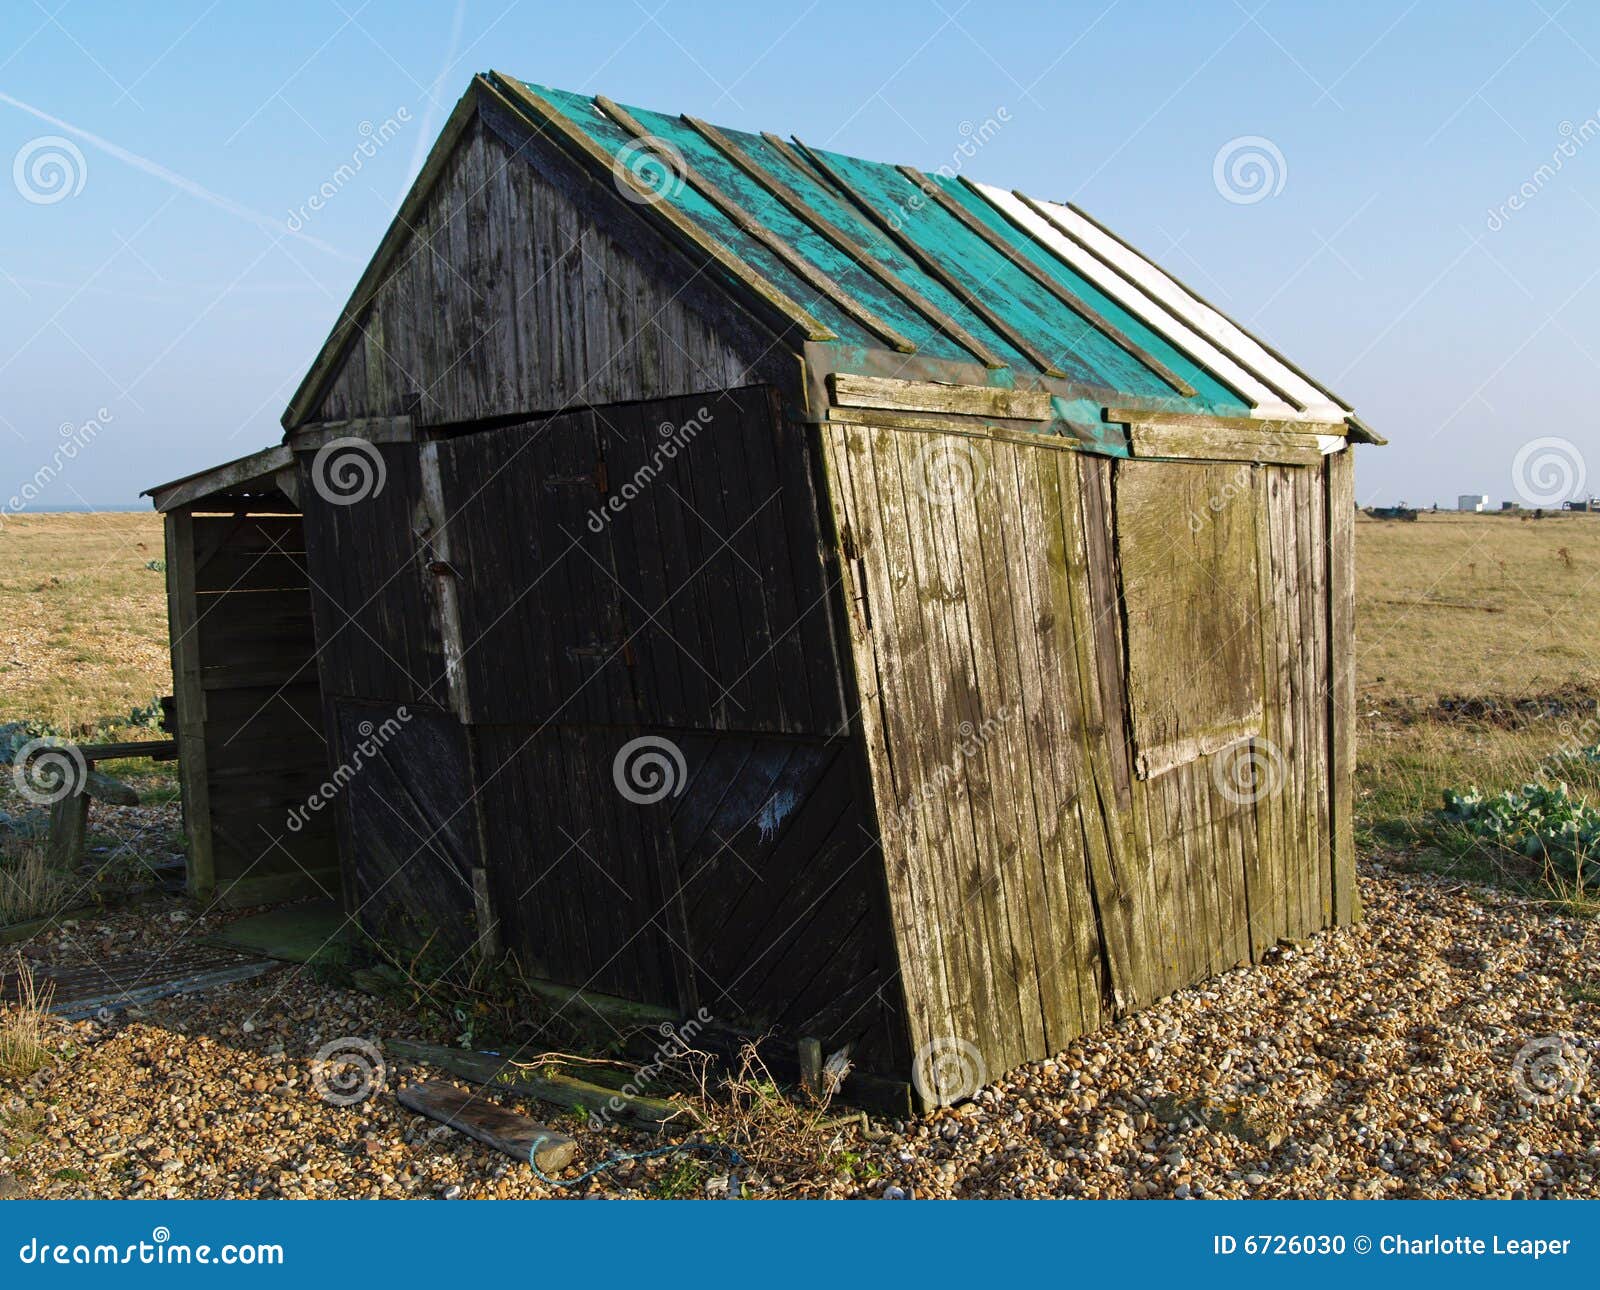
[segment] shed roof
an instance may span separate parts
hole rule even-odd
[[[1346,403],[1078,208],[948,174],[865,160],[783,139],[565,91],[490,72],[469,88],[515,110],[545,138],[606,179],[664,232],[695,243],[725,287],[805,341],[837,348],[839,370],[853,370],[852,356],[872,351],[904,355],[911,370],[919,359],[987,367],[989,385],[1030,385],[1107,404],[1225,417],[1350,424],[1355,438],[1379,442]],[[291,427],[303,417],[316,367],[283,420]],[[345,317],[362,306],[359,286]]]
[[[630,178],[648,201],[670,205],[844,343],[1005,366],[1021,376],[1056,376],[1134,399],[1218,415],[1327,422],[1348,419],[1351,407],[1076,207],[945,174],[871,161],[792,142],[537,85],[492,73],[489,80],[543,124],[575,129],[597,146],[624,184]]]

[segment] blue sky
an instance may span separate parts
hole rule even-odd
[[[277,441],[279,414],[336,316],[450,107],[476,71],[494,67],[540,82],[800,137],[841,151],[935,168],[983,121],[1005,120],[963,174],[1082,205],[1349,399],[1392,445],[1360,452],[1357,486],[1362,502],[1453,502],[1462,491],[1511,498],[1517,450],[1540,435],[1566,438],[1592,465],[1584,492],[1600,490],[1593,392],[1600,376],[1600,6],[1512,0],[1501,3],[1036,3],[728,3],[489,0],[416,4],[336,0],[130,5],[75,0],[12,0],[0,15],[0,153],[13,181],[0,190],[0,504],[51,461],[61,467],[28,509],[133,504],[140,488]],[[1274,194],[1250,203],[1226,200],[1213,176],[1218,152],[1244,135],[1267,139],[1282,159]],[[287,219],[386,120],[400,127],[327,206],[289,234]],[[63,462],[59,445],[76,436],[84,446]]]

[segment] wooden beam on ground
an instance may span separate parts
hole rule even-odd
[[[914,168],[902,165],[896,169],[944,211],[1048,292],[1086,325],[1103,335],[1154,373],[1180,395],[1188,397],[1196,393],[1195,388],[1075,295],[1055,277],[953,198],[936,182]]]
[[[692,1108],[681,1103],[629,1093],[565,1075],[545,1074],[521,1067],[503,1057],[396,1039],[386,1044],[391,1054],[435,1067],[462,1079],[596,1114],[609,1113],[653,1126],[674,1122],[693,1124],[699,1121]]]
[[[437,1121],[515,1159],[530,1162],[546,1173],[565,1168],[577,1153],[576,1141],[529,1118],[476,1095],[472,1095],[441,1081],[430,1081],[397,1090],[396,1101],[411,1111]]]
[[[796,143],[816,169],[827,175],[832,185],[849,194],[857,206],[869,215],[874,223],[929,275],[938,281],[956,296],[997,334],[1002,336],[1020,353],[1027,357],[1046,375],[1067,379],[1054,358],[1044,352],[994,310],[970,292],[949,270],[942,261],[896,229],[893,222],[862,194],[855,190],[815,151],[796,138]]]
[[[696,117],[684,115],[682,119],[767,192],[898,296],[944,334],[992,369],[1009,365],[967,329],[888,268],[859,240],[818,211],[791,187],[769,171],[736,142],[716,127]],[[792,163],[805,169],[796,157]],[[792,153],[785,147],[784,154],[792,158]]]
[[[1051,395],[1041,391],[1022,391],[998,387],[948,384],[902,380],[897,378],[861,376],[844,373],[831,373],[826,380],[832,402],[841,407],[863,407],[1032,421],[1041,421],[1051,418]]]

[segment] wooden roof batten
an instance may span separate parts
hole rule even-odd
[[[1066,375],[1053,358],[1046,354],[968,290],[940,261],[894,227],[893,223],[864,195],[856,190],[818,153],[797,137],[793,141],[815,169],[827,177],[830,184],[849,197],[895,244],[927,273],[958,298],[993,330],[1038,367],[1044,375],[1065,379]]]
[[[1200,305],[1225,319],[1263,351],[1339,407],[1351,410],[1354,405],[1311,376],[1285,355],[1226,314],[1176,276],[1158,265],[1126,240],[1074,203],[1065,202],[1066,208],[1128,252],[1152,265],[1176,287]],[[1362,418],[1350,412],[1345,419],[1359,441],[1379,445],[1386,444],[1387,440],[1369,427]]]
[[[898,275],[886,268],[858,239],[825,216],[722,131],[699,118],[684,113],[681,119],[768,193],[810,227],[847,255],[951,340],[980,360],[989,369],[1008,367],[1006,361]],[[793,162],[808,175],[812,173],[795,158]]]
[[[630,186],[641,200],[633,204],[643,218],[654,221],[684,247],[711,259],[781,323],[781,329],[795,328],[808,340],[829,341],[838,339],[834,332],[804,308],[761,276],[667,201],[662,201],[624,167],[614,167],[610,156],[559,109],[516,78],[492,71],[493,87],[504,89],[539,128],[596,170]]]
[[[1193,386],[1075,295],[1054,277],[960,204],[932,179],[909,165],[899,165],[896,170],[972,233],[1026,274],[1083,322],[1107,338],[1154,373],[1181,396],[1190,397],[1197,393]]]
[[[1012,195],[1051,229],[1148,302],[1152,308],[1171,317],[1174,322],[1183,327],[1183,320],[1175,315],[1145,286],[1123,268],[1101,254],[1053,215],[1044,204],[1020,190],[1012,190]],[[1220,354],[1238,364],[1242,371],[1294,409],[1304,411],[1307,404],[1267,373],[1245,362],[1242,356],[1230,351],[1216,340],[1195,333],[1195,337],[1208,343]],[[1215,363],[1196,351],[1193,342],[1181,334],[1168,336],[1170,343],[1182,350],[1236,393],[1248,399],[1248,392],[1237,388],[1237,382],[1216,369]],[[1075,269],[1061,253],[1020,226],[1004,208],[990,202],[1013,226],[1060,261]],[[970,189],[984,196],[977,186],[963,179]]]
[[[741,230],[764,246],[803,280],[845,313],[900,353],[916,353],[916,345],[863,305],[849,292],[798,252],[786,241],[754,217],[679,154],[661,146],[654,135],[626,109],[604,95],[595,95],[592,102],[641,144],[649,148],[662,164],[673,171]]]

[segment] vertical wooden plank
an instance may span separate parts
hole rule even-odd
[[[1347,448],[1326,458],[1326,500],[1329,565],[1329,620],[1327,644],[1329,677],[1330,782],[1333,918],[1337,925],[1347,925],[1361,917],[1354,872],[1353,787],[1355,760],[1355,567],[1354,516],[1355,506],[1353,450]]]
[[[195,557],[192,516],[184,510],[165,515],[169,626],[179,747],[179,772],[189,856],[187,891],[192,898],[208,900],[214,891],[215,877],[205,741],[205,695],[202,686],[195,584]]]
[[[949,556],[957,562],[963,583],[982,717],[974,727],[978,764],[974,774],[986,781],[995,846],[996,882],[1014,989],[1017,993],[1023,1051],[1030,1054],[1057,1050],[1050,1036],[1067,1036],[1082,1023],[1072,965],[1061,970],[1042,867],[1043,851],[1023,727],[1025,716],[1019,681],[1008,572],[1010,544],[1001,529],[997,457],[1016,450],[1005,445],[969,441],[978,495],[970,505],[960,498],[953,507],[954,543]]]
[[[920,584],[931,641],[940,661],[948,701],[940,729],[925,731],[958,828],[961,914],[970,930],[976,971],[981,973],[990,1004],[979,1016],[991,1026],[983,1049],[996,1070],[1007,1070],[1041,1050],[1042,1030],[1031,950],[1025,955],[1012,937],[1006,888],[1008,866],[1003,858],[995,797],[1005,795],[1006,785],[982,773],[984,761],[968,752],[967,741],[975,740],[988,712],[980,674],[992,668],[992,652],[985,653],[973,628],[969,588],[963,575],[957,512],[987,507],[985,465],[980,444],[903,435],[895,436],[902,473],[909,482],[908,513],[920,542],[914,547],[926,562]],[[952,463],[939,453],[957,453]]]
[[[1101,946],[1096,930],[1080,813],[1087,780],[1073,747],[1075,734],[1082,725],[1082,710],[1061,672],[1070,650],[1059,578],[1062,572],[1061,544],[1051,538],[1051,522],[1060,522],[1040,492],[1040,464],[1029,449],[997,444],[994,449],[994,496],[998,529],[1009,536],[1037,532],[1037,539],[1024,545],[1004,540],[995,547],[1005,561],[1005,587],[1021,697],[1020,730],[1030,767],[1029,791],[1040,837],[1040,870],[1050,922],[1050,952],[1039,965],[1043,991],[1057,990],[1059,1013],[1049,1033],[1054,1051],[1097,1024],[1101,1010]]]
[[[868,429],[831,423],[822,427],[827,487],[846,576],[848,617],[861,706],[860,719],[874,789],[894,937],[902,973],[910,1045],[919,1053],[941,1037],[970,1033],[965,1010],[952,1003],[952,975],[962,970],[953,959],[960,952],[945,924],[934,858],[940,833],[948,830],[948,821],[936,824],[930,806],[919,793],[922,782],[915,741],[905,742],[924,717],[922,664],[902,645],[915,626],[900,619],[908,607],[896,588],[908,579],[906,550],[886,532]],[[890,753],[905,748],[910,756]]]
[[[1054,635],[1063,668],[1064,711],[1077,713],[1078,719],[1065,744],[1092,876],[1102,942],[1111,974],[1111,995],[1117,1011],[1140,1005],[1152,997],[1145,946],[1148,942],[1150,895],[1136,849],[1131,847],[1115,806],[1115,793],[1099,738],[1090,738],[1090,731],[1104,731],[1105,717],[1100,709],[1099,683],[1090,651],[1094,633],[1088,593],[1087,550],[1083,533],[1080,468],[1074,454],[1037,454],[1043,458],[1036,466],[1049,508],[1037,523],[1057,552],[1059,571],[1051,581],[1055,594],[1040,627]]]

